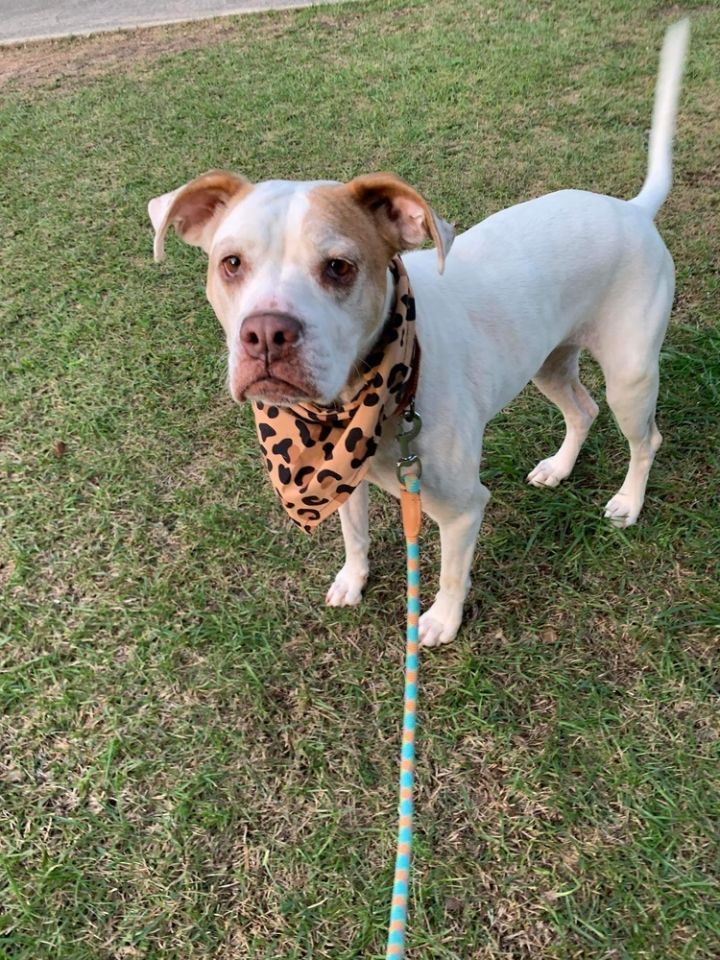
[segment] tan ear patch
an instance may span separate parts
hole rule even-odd
[[[252,184],[244,177],[224,171],[212,171],[195,179],[182,187],[151,200],[148,205],[148,212],[155,231],[154,251],[155,261],[163,260],[165,235],[170,225],[174,226],[179,236],[188,244],[201,247],[208,253],[217,226],[229,207],[252,189]]]

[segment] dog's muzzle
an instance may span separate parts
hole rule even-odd
[[[236,402],[247,398],[262,399],[276,403],[288,403],[313,396],[314,385],[304,366],[300,350],[304,329],[302,322],[291,314],[277,311],[265,311],[248,315],[241,326],[239,336],[239,350],[231,364],[230,391]]]

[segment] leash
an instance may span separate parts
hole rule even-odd
[[[419,592],[419,537],[421,522],[420,478],[423,470],[420,458],[410,450],[410,443],[420,432],[422,424],[412,399],[402,417],[410,429],[398,433],[401,455],[397,465],[397,474],[401,487],[401,512],[407,552],[407,623],[403,725],[400,772],[398,837],[386,958],[392,960],[405,957],[410,868],[413,833],[413,793],[415,769],[415,741],[419,645],[418,626],[420,609]]]

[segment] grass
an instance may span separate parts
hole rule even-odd
[[[349,959],[383,957],[394,840],[402,659],[403,557],[396,503],[373,496],[374,573],[361,609],[324,610],[321,599],[338,566],[340,535],[332,521],[310,539],[289,528],[265,479],[247,413],[225,396],[222,337],[204,297],[201,255],[174,242],[163,267],[153,265],[145,201],[214,165],[236,168],[251,178],[347,176],[391,168],[418,186],[442,214],[463,227],[505,205],[566,185],[629,196],[641,186],[659,43],[677,8],[654,2],[373,1],[257,17],[7,51],[0,119],[0,181],[2,539],[0,543],[0,956],[5,960]],[[710,960],[720,954],[718,646],[718,391],[720,384],[717,133],[719,16],[708,4],[694,10],[691,56],[680,114],[675,190],[658,220],[678,266],[678,301],[663,355],[659,422],[665,436],[639,526],[621,533],[605,526],[600,507],[621,481],[627,453],[605,407],[571,480],[554,493],[527,488],[523,475],[561,439],[560,417],[529,390],[489,428],[483,480],[494,492],[476,561],[465,625],[455,644],[423,659],[417,853],[412,892],[411,957],[453,960],[544,958],[610,960]],[[427,528],[424,547],[426,597],[438,574],[437,532]],[[600,399],[598,373],[588,365],[585,379]]]

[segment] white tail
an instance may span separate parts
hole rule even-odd
[[[648,171],[641,191],[631,202],[642,207],[653,219],[667,197],[672,183],[672,147],[680,88],[690,29],[689,20],[685,18],[671,26],[666,33],[660,60],[660,68],[656,89],[649,149]]]

